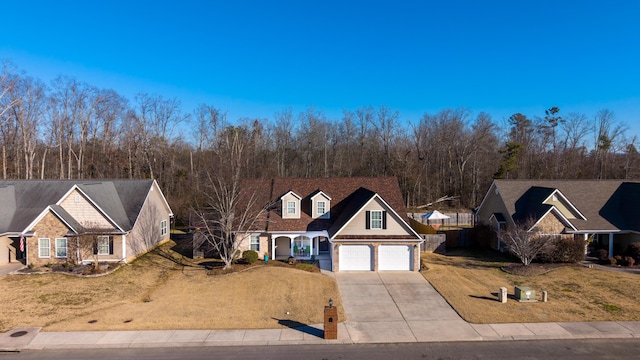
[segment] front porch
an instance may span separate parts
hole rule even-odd
[[[270,252],[275,260],[285,260],[291,257],[302,260],[314,259],[321,255],[329,255],[330,245],[329,247],[328,235],[326,231],[314,231],[316,232],[272,234],[270,237]]]

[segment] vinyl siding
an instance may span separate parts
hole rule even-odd
[[[409,229],[402,225],[401,221],[394,216],[393,212],[388,210],[377,198],[368,204],[340,231],[339,235],[364,235],[362,236],[371,235],[411,235],[412,233]],[[376,211],[374,210],[387,211],[386,229],[366,229],[366,211]]]
[[[79,223],[85,227],[92,228],[110,229],[114,227],[89,201],[76,190],[73,190],[59,205],[66,210],[71,216],[79,221]]]

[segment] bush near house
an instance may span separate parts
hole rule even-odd
[[[242,255],[243,258],[246,263],[251,264],[255,263],[258,260],[258,256],[259,257],[257,252],[253,250],[247,250],[243,252]]]
[[[584,240],[569,238],[561,238],[554,240],[550,249],[543,253],[537,259],[542,262],[555,263],[577,263],[584,260],[585,242]]]
[[[631,257],[635,260],[634,263],[640,263],[640,243],[632,243],[627,247],[626,251],[626,255]]]

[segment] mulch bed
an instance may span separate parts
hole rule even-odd
[[[298,265],[302,263],[312,263],[309,261],[300,261],[295,264],[288,264],[287,262],[278,260],[270,260],[266,262],[259,260],[253,264],[248,264],[240,262],[233,264],[230,269],[224,269],[224,263],[217,261],[205,261],[198,264],[199,266],[204,267],[208,275],[226,275],[245,271],[253,268],[265,266],[272,266],[292,268],[298,268]],[[317,261],[313,262],[313,267],[303,269],[299,268],[304,271],[315,272],[320,272],[319,266]]]
[[[43,266],[30,268],[26,267],[18,271],[17,273],[24,274],[33,274],[56,273],[79,276],[88,276],[105,275],[112,272],[122,265],[119,263],[100,263],[98,269],[94,268],[93,264],[83,265],[80,264],[76,265],[64,265],[58,264],[51,266]]]
[[[568,266],[570,266],[566,264],[546,263],[533,263],[527,266],[520,264],[512,264],[501,267],[501,271],[502,270],[510,274],[522,276],[534,276],[541,275],[559,268]]]

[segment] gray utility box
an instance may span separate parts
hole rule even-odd
[[[523,286],[516,286],[514,291],[516,300],[521,301],[536,301],[536,295],[535,290],[531,290],[529,287]]]

